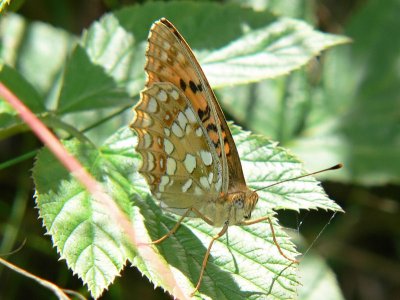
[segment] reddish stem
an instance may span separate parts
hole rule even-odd
[[[0,82],[0,96],[10,104],[19,114],[22,120],[31,128],[34,133],[50,150],[57,158],[92,195],[95,199],[104,205],[114,221],[119,223],[132,242],[137,248],[141,257],[153,267],[156,274],[164,274],[164,276],[160,276],[168,287],[174,288],[173,292],[175,297],[179,299],[188,299],[187,295],[181,288],[178,281],[176,281],[171,271],[158,259],[157,255],[151,247],[147,246],[148,241],[141,241],[142,239],[135,230],[126,215],[122,212],[109,195],[104,192],[102,185],[95,180],[84,168],[75,157],[68,153],[67,151],[55,135],[36,117],[34,113],[19,100],[4,84]]]

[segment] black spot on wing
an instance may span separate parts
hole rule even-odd
[[[193,81],[189,81],[189,86],[193,93],[196,93],[198,91],[198,87],[197,86]]]
[[[203,122],[207,121],[210,117],[210,106],[209,108],[208,104],[204,110],[198,109],[198,115],[201,121]]]
[[[180,86],[183,92],[184,91],[185,91],[187,86],[184,80],[182,79],[180,79]]]
[[[213,123],[211,123],[207,125],[207,131],[213,131],[217,133],[218,131],[218,130],[215,124]]]

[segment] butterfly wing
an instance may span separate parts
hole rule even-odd
[[[170,82],[158,82],[145,89],[142,93],[141,100],[135,108],[136,116],[131,126],[137,131],[139,139],[136,150],[141,154],[143,159],[140,171],[147,181],[154,196],[165,204],[165,208],[176,209],[184,209],[192,206],[201,208],[206,196],[211,199],[217,197],[222,187],[222,167],[218,162],[218,157],[213,149],[211,140],[206,136],[207,132],[201,125],[200,121],[186,96]]]
[[[163,18],[153,24],[150,32],[146,54],[147,58],[145,69],[148,76],[146,88],[142,93],[141,99],[135,108],[136,116],[131,126],[137,131],[139,139],[137,149],[143,157],[143,163],[140,171],[146,179],[154,196],[160,200],[170,209],[183,209],[191,206],[200,207],[205,200],[214,200],[218,198],[221,192],[226,193],[232,185],[245,183],[238,153],[221,109],[209,84],[202,70],[189,46],[171,23]]]
[[[230,190],[230,187],[241,184],[245,186],[245,181],[239,156],[229,128],[224,115],[220,107],[205,75],[202,69],[189,46],[181,35],[173,25],[167,19],[163,18],[153,25],[149,38],[149,46],[147,52],[148,61],[145,68],[148,74],[147,87],[155,82],[170,82],[181,89],[189,100],[190,99],[194,110],[198,115],[204,126],[207,129],[208,135],[212,141],[223,166],[223,191]]]

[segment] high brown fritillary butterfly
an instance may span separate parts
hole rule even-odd
[[[145,67],[148,77],[145,88],[142,92],[140,101],[134,108],[136,114],[131,126],[138,133],[138,144],[136,148],[143,158],[140,172],[145,178],[155,198],[159,200],[163,208],[182,216],[174,228],[167,234],[152,243],[159,243],[175,232],[184,218],[188,216],[199,217],[212,226],[222,227],[221,231],[213,237],[204,258],[198,281],[194,292],[199,289],[213,242],[226,233],[229,225],[248,225],[270,219],[266,216],[255,220],[249,220],[252,212],[258,200],[258,194],[247,187],[236,147],[223,113],[207,80],[191,49],[175,27],[167,19],[163,18],[153,24],[150,30],[146,54],[147,60]],[[280,253],[289,260],[298,262],[285,256],[273,236]],[[270,221],[272,233],[274,232]]]

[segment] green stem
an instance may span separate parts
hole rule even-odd
[[[128,105],[115,112],[101,120],[92,124],[81,131],[79,131],[70,125],[61,121],[54,116],[47,115],[42,117],[41,120],[47,125],[52,128],[59,128],[64,130],[70,134],[66,139],[67,140],[73,137],[75,137],[84,142],[88,142],[93,143],[82,133],[84,133],[104,123],[113,118],[132,106],[133,105]],[[5,169],[9,167],[22,162],[35,156],[40,149],[37,149],[21,155],[15,158],[2,163],[0,163],[0,170]]]
[[[78,139],[80,141],[86,143],[92,143],[85,135],[74,127],[62,121],[58,116],[48,115],[42,118],[41,117],[42,122],[52,129],[61,129],[65,131],[70,134],[70,137],[74,137]]]
[[[9,160],[2,163],[0,163],[0,170],[2,170],[17,164],[34,157],[37,153],[39,150],[40,149],[36,149],[29,152],[23,154],[15,158]]]

